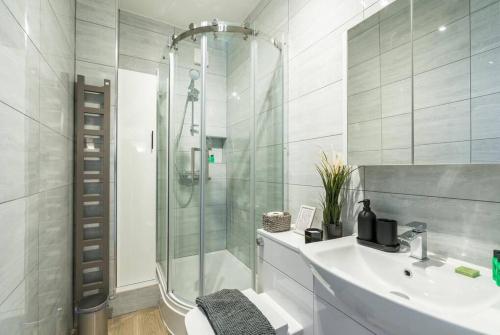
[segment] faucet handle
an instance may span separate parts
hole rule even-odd
[[[427,231],[427,223],[423,222],[420,222],[414,221],[407,224],[405,225],[407,226],[413,229],[411,230],[416,233],[422,233]]]

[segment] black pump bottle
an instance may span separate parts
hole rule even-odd
[[[363,240],[370,241],[375,241],[376,233],[375,231],[376,227],[376,215],[371,211],[370,204],[370,199],[366,199],[359,202],[364,204],[363,210],[358,214],[358,238]]]

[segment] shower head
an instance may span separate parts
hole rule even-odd
[[[189,71],[189,75],[192,81],[195,81],[199,79],[200,75],[199,71],[195,69],[190,69]]]

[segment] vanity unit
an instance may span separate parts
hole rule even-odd
[[[372,332],[333,305],[327,290],[319,281],[315,279],[311,270],[300,253],[300,248],[305,246],[304,237],[291,231],[279,233],[269,233],[261,229],[258,233],[258,290],[267,294],[294,318],[303,328],[303,335],[363,335],[374,334]]]
[[[292,232],[270,233],[258,230],[259,289],[269,295],[303,325],[304,334],[325,335],[347,334],[352,335],[374,334],[387,335],[452,334],[457,335],[498,334],[500,329],[500,290],[491,279],[491,270],[452,259],[442,259],[430,253],[428,260],[422,261],[410,256],[410,249],[396,253],[389,253],[358,245],[355,236],[305,245],[303,237]],[[474,279],[455,273],[455,268],[462,265],[478,269],[482,275]]]

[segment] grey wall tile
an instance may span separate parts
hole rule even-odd
[[[165,23],[161,22],[145,17],[137,15],[120,9],[119,16],[120,23],[122,23],[139,28],[152,31],[164,35],[171,36],[174,32],[174,27]]]
[[[402,114],[411,113],[412,109],[412,82],[410,78],[404,80],[393,83],[382,87],[381,97],[382,101],[382,117],[386,117],[391,116]]]
[[[0,203],[38,192],[39,188],[39,127],[38,123],[20,113],[4,104],[0,103],[0,135],[2,139],[0,146],[3,158],[0,164]]]
[[[385,118],[382,119],[382,149],[397,149],[410,148],[412,143],[411,137],[412,133],[411,129],[412,127],[412,118],[411,114],[404,114]]]
[[[465,100],[454,103],[414,111],[414,139],[415,145],[446,142],[453,142],[470,140],[470,120],[471,116],[470,109],[470,100]]]
[[[288,115],[284,115],[284,120],[288,116],[288,141],[295,141],[337,134],[342,133],[342,120],[341,103],[343,95],[343,82],[337,82],[302,97],[293,100],[288,103]],[[321,120],[320,124],[317,120]]]
[[[34,270],[29,273],[26,276],[22,281],[3,302],[0,306],[0,330],[1,334],[39,334],[38,329],[38,271]]]
[[[2,219],[2,237],[9,241],[2,241],[3,253],[11,257],[1,262],[0,287],[0,334],[45,334],[68,333],[72,326],[71,280],[72,276],[71,259],[72,250],[71,213],[72,188],[65,186],[72,182],[72,161],[73,143],[71,139],[73,120],[74,46],[74,20],[75,6],[73,0],[27,0],[15,1],[7,0],[0,4],[1,45],[3,51],[0,57],[0,92],[0,133],[2,133],[5,164],[0,164],[0,208]],[[40,190],[60,186],[68,190],[47,215],[45,196]],[[50,147],[43,147],[45,158],[40,154],[41,141]],[[55,237],[56,241],[46,240],[47,235]],[[46,173],[56,168],[54,175]],[[41,176],[48,177],[40,182]],[[62,229],[65,234],[57,234]],[[51,245],[48,253],[47,243]],[[15,286],[6,288],[15,282]],[[44,279],[40,284],[39,277]]]
[[[247,119],[235,124],[234,124],[229,128],[229,132],[228,141],[225,145],[225,149],[228,149],[234,151],[240,151],[249,150],[250,146],[250,119]]]
[[[498,167],[494,165],[454,165],[436,166],[431,165],[427,166],[402,166],[398,167],[390,166],[374,166],[365,168],[365,189],[368,191],[375,191],[391,193],[398,193],[436,197],[453,198],[469,200],[488,201],[498,201],[498,189],[500,186],[500,176],[498,173]]]
[[[385,20],[393,17],[394,15],[399,14],[404,10],[408,10],[411,6],[411,1],[409,0],[401,0],[399,1],[393,1],[389,3],[389,4],[378,1],[382,6],[381,7],[378,13],[380,17],[381,20]],[[373,1],[374,5],[377,1]]]
[[[261,113],[257,115],[255,134],[257,147],[281,144],[283,143],[283,116],[282,109],[278,108],[267,112]]]
[[[486,51],[500,46],[500,1],[494,4],[472,14],[471,17],[471,42],[472,54],[476,54],[480,52]]]
[[[472,146],[471,151],[472,149],[471,158],[473,163],[489,163],[496,164],[500,163],[500,141],[499,137],[494,139],[472,140]]]
[[[471,12],[473,12],[485,7],[495,2],[497,2],[497,0],[471,0],[470,3],[471,8]]]
[[[102,25],[113,28],[117,27],[116,26],[116,0],[76,0],[76,18],[82,20]]]
[[[414,3],[413,15],[414,29],[414,38],[418,38],[432,31],[437,27],[448,24],[467,15],[469,11],[469,0],[453,0],[445,1],[423,0],[415,0]]]
[[[350,152],[348,154],[348,163],[351,165],[378,165],[382,163],[382,154],[381,150],[374,150],[370,151],[366,151]]]
[[[470,56],[470,36],[469,17],[467,16],[446,26],[446,30],[440,31],[436,26],[436,30],[414,41],[413,49],[414,65],[414,73],[416,74],[466,58]]]
[[[500,93],[494,94],[472,99],[471,106],[471,139],[482,139],[500,137]]]
[[[125,24],[120,24],[120,36],[119,49],[121,54],[132,56],[156,62],[160,62],[162,59],[164,49],[166,46],[167,36],[150,31]]]
[[[384,20],[380,24],[380,46],[381,52],[385,52],[406,43],[410,42],[410,33],[411,29],[410,10],[409,2],[402,0],[395,1],[402,4],[406,2],[406,6],[401,10],[392,16]]]
[[[38,97],[39,55],[35,47],[29,39],[25,39],[26,36],[15,20],[4,5],[0,3],[0,44],[3,50],[0,56],[0,73],[2,73],[2,79],[0,83],[0,100],[14,108],[38,120]]]
[[[40,65],[40,122],[60,134],[67,137],[73,137],[73,101],[64,87],[60,82],[56,75],[44,60],[42,58]]]
[[[414,77],[414,108],[417,109],[438,105],[470,98],[470,62],[468,58],[421,74]]]
[[[74,0],[69,1],[61,0],[49,0],[50,5],[53,9],[62,32],[69,46],[69,51],[73,52],[75,45],[75,21],[76,5]]]
[[[348,66],[352,67],[377,56],[380,54],[380,40],[379,27],[380,26],[376,25],[371,28],[353,38],[348,40]]]
[[[362,151],[377,150],[381,149],[381,135],[382,137],[381,120],[379,119],[377,120],[367,121],[348,125],[348,151]]]
[[[61,294],[61,292],[71,292],[72,286],[72,249],[71,245],[72,225],[71,214],[72,210],[71,201],[72,187],[65,186],[42,193],[40,199],[40,207],[39,266],[39,307],[40,318],[44,322],[39,326],[43,327],[42,334],[57,333],[56,329],[70,329],[71,316],[65,315],[63,311],[71,310],[71,295]]]
[[[255,181],[271,182],[278,183],[283,182],[283,177],[282,173],[283,167],[283,149],[282,145],[271,145],[273,146],[262,147],[256,149],[255,157],[256,161],[255,174]]]
[[[472,97],[474,97],[500,92],[500,76],[491,75],[494,73],[499,73],[500,69],[500,47],[474,56],[473,55],[471,67],[472,72],[471,79],[471,91]]]
[[[1,270],[0,301],[5,301],[8,297],[30,272],[37,268],[38,258],[38,195],[7,202],[0,204],[0,212],[3,219],[1,225],[3,233],[1,239],[2,252],[9,257],[4,257],[0,263]]]
[[[279,183],[256,182],[255,189],[256,196],[255,201],[255,211],[257,216],[256,220],[261,221],[260,215],[269,211],[284,210],[284,205],[283,201],[284,195],[284,189],[283,184]],[[241,188],[245,191],[240,193],[245,193],[246,188]]]
[[[74,73],[74,38],[68,41],[69,35],[66,36],[65,32],[48,0],[41,0],[41,26],[40,49],[42,54],[47,62],[50,66],[66,87],[73,89]]]
[[[470,141],[465,141],[463,142],[456,142],[433,144],[419,145],[414,147],[414,163],[422,165],[439,164],[466,164],[470,163]]]
[[[447,256],[462,259],[480,265],[487,266],[491,260],[491,249],[486,250],[480,243],[499,244],[500,228],[497,223],[500,212],[500,204],[487,202],[428,197],[386,193],[377,193],[367,191],[365,196],[371,199],[373,209],[377,216],[396,219],[401,225],[413,221],[427,222],[429,233],[429,249],[445,257]],[[474,243],[472,247],[469,243],[464,243],[457,248],[448,247],[449,243],[455,240],[467,240]],[[481,250],[478,257],[471,258],[468,250],[477,248]],[[449,240],[445,243],[440,239],[434,239],[433,233],[445,235]]]
[[[250,206],[250,181],[248,180],[232,179],[228,179],[228,192],[231,196],[227,199],[230,204],[231,208],[236,208],[248,211]]]
[[[376,119],[379,119],[381,116],[381,98],[380,87],[372,90],[363,92],[358,94],[354,95],[348,97],[348,113],[347,115],[349,124],[354,123]]]
[[[250,169],[250,155],[249,151],[232,151],[226,153],[227,167],[228,178],[245,179],[249,179]]]
[[[119,57],[119,68],[124,69],[156,75],[157,70],[162,66],[167,67],[167,69],[169,65],[142,59],[136,57],[120,54]]]
[[[40,25],[41,5],[40,0],[5,0],[4,3],[9,9],[16,19],[19,25],[28,33],[30,38],[35,45],[40,46]]]
[[[378,15],[373,15],[363,20],[360,20],[360,22],[348,30],[348,39],[353,39],[364,32],[365,32],[374,26],[378,25],[380,21],[380,15],[376,14]]]
[[[376,57],[371,60],[365,62],[349,69],[348,74],[348,81],[347,85],[348,89],[348,96],[372,89],[380,86],[380,57]]]
[[[396,149],[382,150],[382,162],[383,164],[392,165],[407,165],[412,164],[412,152],[411,148],[408,148],[404,149]]]
[[[68,139],[41,125],[40,130],[40,190],[46,190],[66,185],[72,176],[72,171],[71,166],[72,162],[68,154],[72,152],[72,142]]]
[[[381,55],[381,84],[384,85],[397,81],[411,77],[411,72],[412,68],[411,63],[411,44],[409,43],[391,50]]]
[[[304,141],[289,143],[288,148],[288,182],[291,184],[308,185],[319,186],[321,182],[320,178],[315,168],[315,164],[321,163],[320,162],[323,151],[327,154],[329,158],[333,160],[338,155],[342,156],[342,135],[338,135]]]
[[[76,50],[77,60],[85,61],[110,66],[115,66],[115,29],[88,22],[77,20],[76,25]]]

